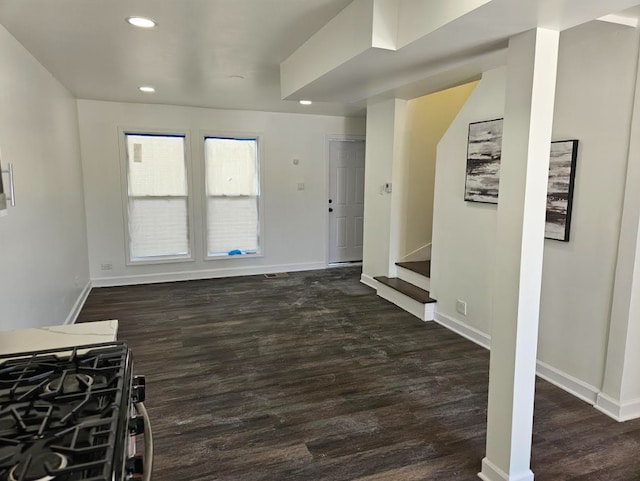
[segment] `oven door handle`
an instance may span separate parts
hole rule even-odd
[[[153,465],[153,459],[154,451],[152,430],[149,415],[143,403],[140,402],[135,404],[136,410],[143,416],[144,422],[144,443],[145,447],[144,458],[144,462],[143,481],[151,481]]]

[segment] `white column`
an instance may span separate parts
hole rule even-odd
[[[537,347],[549,157],[553,117],[559,36],[557,31],[535,29],[512,38],[509,43],[503,141],[497,221],[495,277],[493,307],[486,453],[479,476],[486,481],[532,481],[533,475],[530,466]]]
[[[394,183],[402,167],[404,129],[406,113],[406,101],[399,99],[389,99],[367,106],[367,117],[365,183],[364,232],[363,247],[363,279],[365,283],[375,276],[394,276],[398,244],[397,222],[398,208],[397,198],[402,192],[401,186]],[[392,182],[392,193],[384,192],[384,184]]]
[[[395,263],[400,259],[401,253],[400,239],[403,237],[405,226],[402,220],[406,210],[410,208],[408,204],[407,181],[407,158],[406,154],[408,138],[406,134],[407,101],[396,99],[395,104],[394,143],[391,180],[392,184],[390,219],[388,269],[388,277],[397,277],[397,267]]]

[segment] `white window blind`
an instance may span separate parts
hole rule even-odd
[[[188,194],[185,152],[185,137],[176,135],[134,134],[125,134],[127,150],[128,227],[129,239],[129,257],[131,261],[137,261],[181,257],[190,257],[188,206]]]
[[[207,248],[209,256],[228,255],[234,253],[255,253],[259,251],[259,184],[258,161],[258,142],[256,138],[229,138],[207,137],[205,142],[206,187],[207,201]]]

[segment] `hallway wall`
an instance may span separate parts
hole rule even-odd
[[[635,29],[599,22],[592,22],[562,33],[560,48],[553,140],[580,139],[578,155],[570,243],[545,240],[538,360],[540,367],[547,375],[592,402],[602,385],[629,144],[629,132],[638,57],[638,33]],[[496,118],[503,116],[505,70],[487,72],[441,141],[437,157],[432,275],[432,296],[438,299],[439,319],[462,326],[472,338],[489,343],[492,302],[500,302],[500,294],[492,288],[496,206],[463,201],[468,123]],[[467,316],[457,313],[455,307],[457,298],[467,301]]]
[[[401,210],[399,247],[402,258],[421,248],[430,244],[432,240],[433,208],[437,146],[446,131],[478,83],[472,82],[463,85],[407,101],[405,140],[405,178],[402,185],[403,201],[405,208]]]

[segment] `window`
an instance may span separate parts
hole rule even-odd
[[[188,203],[188,188],[185,149],[185,135],[176,135],[125,133],[127,158],[126,163],[127,187],[128,253],[129,262],[154,261],[191,258],[189,234]]]
[[[259,252],[259,175],[258,138],[237,138],[205,137],[206,200],[207,257],[235,254],[255,254]]]

